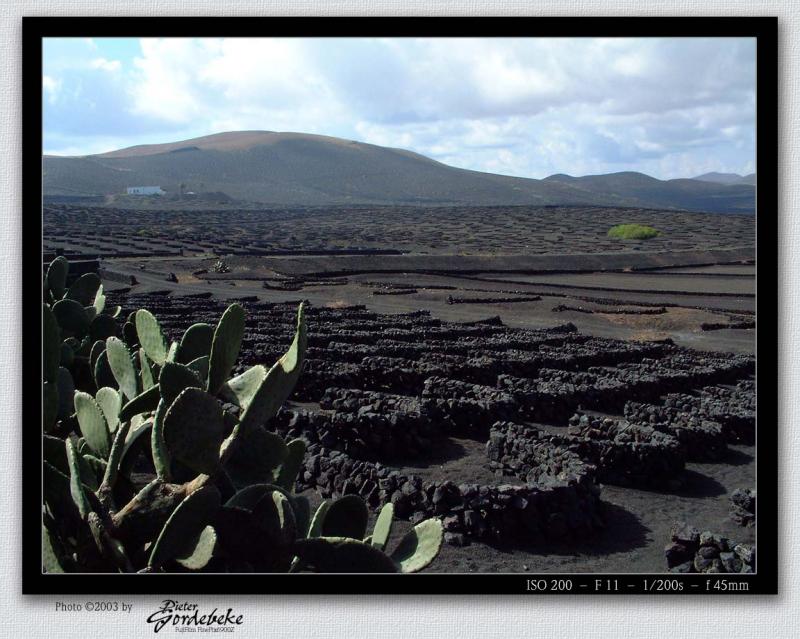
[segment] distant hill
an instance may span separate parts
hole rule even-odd
[[[556,175],[545,178],[544,182],[556,182],[569,185],[575,190],[604,203],[618,200],[626,205],[653,208],[700,210],[714,212],[754,212],[754,187],[747,185],[723,185],[690,179],[659,180],[638,172],[621,172],[618,173],[577,177]]]
[[[170,198],[187,191],[198,193],[222,193],[238,200],[284,206],[307,206],[356,204],[464,206],[568,204],[682,209],[718,212],[754,212],[754,187],[746,185],[726,185],[696,180],[660,180],[638,173],[629,172],[595,176],[573,177],[561,174],[538,180],[472,171],[449,166],[408,150],[389,148],[326,136],[262,131],[242,131],[212,135],[173,143],[136,146],[102,154],[79,157],[44,156],[44,197],[107,196],[124,193],[127,186],[161,185]]]
[[[740,184],[755,185],[756,181],[756,174],[754,173],[743,176],[735,173],[722,173],[712,172],[691,178],[694,180],[729,185]]]

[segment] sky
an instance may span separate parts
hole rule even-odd
[[[582,175],[636,170],[662,179],[693,176],[712,171],[746,174],[755,171],[755,38],[255,38],[196,39],[192,38],[47,38],[43,49],[43,115],[44,153],[58,155],[88,155],[139,144],[170,142],[231,130],[289,131],[329,135],[374,144],[408,149],[457,167],[523,177],[542,178],[555,173]]]

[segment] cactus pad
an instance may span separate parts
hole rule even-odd
[[[294,513],[296,526],[296,537],[306,537],[309,527],[311,513],[310,510],[310,502],[307,497],[300,495],[292,495],[290,499]]]
[[[135,348],[139,343],[138,337],[135,325],[130,322],[124,322],[122,329],[122,336],[123,340],[129,348]]]
[[[394,508],[392,503],[390,502],[384,505],[379,514],[374,527],[371,539],[371,544],[381,550],[384,550],[392,530]]]
[[[44,434],[43,439],[43,459],[51,464],[65,475],[69,474],[69,468],[66,456],[64,440]]]
[[[43,492],[44,500],[50,511],[56,517],[73,521],[80,517],[71,495],[70,471],[63,472],[45,460],[43,464]],[[64,448],[64,440],[59,440],[62,448]]]
[[[303,566],[318,572],[357,573],[398,573],[398,567],[389,557],[376,548],[361,541],[346,537],[319,537],[295,541],[293,552],[299,557]]]
[[[152,548],[148,562],[149,566],[159,566],[168,561],[187,552],[192,550],[192,541],[198,537],[212,520],[220,504],[220,492],[212,485],[207,485],[191,493],[182,500],[166,522]]]
[[[332,503],[325,514],[321,530],[321,537],[347,537],[361,541],[366,534],[368,511],[365,501],[356,495],[346,495]]]
[[[56,384],[52,382],[43,382],[43,428],[44,432],[50,432],[53,428],[57,419],[59,406],[59,396]]]
[[[65,443],[67,460],[70,470],[70,493],[81,517],[85,520],[91,510],[89,503],[84,491],[81,476],[79,461],[79,454],[75,448],[71,438],[66,438]]]
[[[298,324],[293,342],[290,348],[273,367],[268,370],[259,383],[264,370],[264,366],[255,366],[225,385],[221,393],[235,396],[243,411],[241,418],[242,427],[246,432],[265,423],[275,415],[291,393],[301,372],[307,343],[303,304],[298,309]]]
[[[132,471],[140,453],[148,449],[148,440],[151,435],[152,421],[144,421],[137,416],[132,418],[129,432],[126,438],[120,461],[119,472],[128,477]]]
[[[188,546],[191,550],[175,557],[176,561],[185,568],[191,570],[200,570],[206,566],[213,556],[217,541],[217,536],[213,527],[209,525],[204,528],[199,535],[194,543]]]
[[[106,352],[109,365],[120,390],[127,400],[133,399],[138,393],[137,374],[129,351],[125,344],[119,339],[115,337],[109,337],[106,341]]]
[[[166,360],[168,349],[167,342],[156,319],[150,312],[145,309],[141,309],[136,312],[135,319],[135,327],[139,342],[149,358],[158,365],[162,365]]]
[[[166,357],[166,362],[174,362],[177,355],[178,349],[179,346],[177,342],[172,342],[169,347]]]
[[[209,356],[202,356],[204,357],[199,357],[186,364],[187,367],[193,371],[203,380],[207,380],[209,367]]]
[[[210,474],[216,470],[219,458],[219,452],[225,433],[222,410],[216,399],[198,388],[187,388],[181,392],[166,412],[163,423],[163,437],[170,455],[196,472]]]
[[[228,377],[239,354],[245,326],[245,311],[239,304],[232,304],[224,312],[214,332],[210,356],[209,367],[208,389],[210,393],[216,394],[220,389]]]
[[[107,353],[105,349],[103,349],[98,356],[93,369],[95,383],[97,387],[109,386],[110,387],[118,388],[118,385],[111,368],[109,364]]]
[[[96,318],[97,314],[97,312],[94,306],[84,306],[84,309],[86,313],[88,320],[91,326],[91,322]]]
[[[56,550],[57,544],[54,537],[50,531],[43,525],[42,528],[42,551],[43,549],[42,561],[45,572],[50,573],[61,573],[65,572],[58,554]]]
[[[258,527],[264,534],[268,542],[278,546],[288,546],[294,541],[296,534],[296,523],[289,499],[279,491],[274,491],[262,497],[252,510],[253,517]]]
[[[106,420],[100,407],[90,394],[77,390],[74,395],[74,404],[81,432],[90,448],[102,458],[107,458],[110,452],[111,444],[111,439]]]
[[[187,364],[193,360],[205,356],[210,356],[214,334],[214,329],[211,325],[204,323],[196,323],[189,327],[184,334],[180,342],[177,359],[179,363]]]
[[[287,455],[287,448],[283,439],[277,435],[259,427],[240,435],[241,440],[233,451],[225,466],[226,471],[235,487],[240,488],[251,484],[274,483],[280,467]]]
[[[85,273],[75,280],[66,293],[66,299],[71,299],[77,301],[84,307],[91,306],[94,308],[94,303],[97,293],[101,286],[100,278],[94,273]]]
[[[55,382],[58,368],[61,357],[60,349],[62,345],[60,331],[57,321],[49,306],[43,304],[43,379],[48,382]]]
[[[418,524],[404,536],[395,551],[391,554],[391,558],[399,565],[401,572],[407,573],[416,572],[423,569],[431,563],[438,553],[441,547],[443,536],[443,528],[440,520],[433,518],[424,521]]]
[[[67,259],[62,256],[57,256],[51,263],[48,268],[45,278],[49,289],[56,300],[63,298],[66,287],[66,283],[69,267]]]
[[[263,483],[261,484],[251,484],[236,492],[225,504],[226,507],[234,507],[247,510],[252,511],[261,499],[275,491],[283,491],[280,488],[272,484]]]
[[[145,352],[141,347],[138,351],[139,367],[142,390],[147,391],[151,389],[154,385],[153,372]]]
[[[104,314],[98,314],[91,322],[89,328],[89,333],[93,341],[94,340],[105,340],[109,337],[117,335],[117,324],[112,316]]]
[[[74,407],[73,398],[75,387],[72,376],[68,369],[59,366],[56,386],[58,391],[58,398],[57,413],[58,419],[67,419],[73,412]]]
[[[105,309],[106,301],[106,297],[104,293],[104,288],[101,284],[98,288],[95,294],[92,304],[95,309],[98,316],[103,313]]]
[[[298,311],[297,328],[292,344],[289,349],[267,373],[266,377],[262,383],[256,396],[242,417],[243,426],[247,427],[251,424],[262,424],[273,417],[292,392],[302,370],[307,344],[306,327],[304,309],[304,305],[300,304]]]
[[[306,443],[301,439],[294,439],[286,445],[287,454],[282,463],[277,476],[276,483],[289,492],[293,491],[295,486],[295,482],[303,462],[306,449]]]
[[[159,386],[162,399],[170,406],[173,402],[182,391],[187,388],[196,388],[200,389],[203,385],[201,381],[193,371],[184,365],[172,362],[165,362],[161,370],[159,377]]]
[[[81,475],[81,479],[84,485],[95,492],[99,486],[106,469],[106,462],[90,454],[84,454],[78,453],[79,464]]]
[[[90,321],[85,309],[80,303],[74,300],[66,299],[62,299],[55,303],[51,309],[61,329],[73,335],[84,335],[88,330]]]
[[[100,354],[104,352],[105,348],[105,340],[96,340],[92,345],[90,350],[89,359],[90,370],[94,373],[96,364]]]
[[[120,413],[122,406],[122,399],[118,391],[109,387],[102,387],[96,393],[95,398],[102,411],[108,426],[109,432],[113,433],[116,429],[120,420]]]
[[[321,536],[322,532],[322,526],[327,512],[331,504],[329,500],[324,500],[319,505],[309,525],[307,537],[311,538]]]
[[[256,396],[267,375],[267,369],[261,365],[255,365],[246,370],[245,372],[225,382],[219,391],[219,395],[223,398],[234,403],[240,407],[245,412]]]
[[[72,346],[66,342],[62,342],[60,346],[60,352],[59,365],[68,368],[72,367],[73,363],[74,363],[75,353]]]
[[[119,414],[119,421],[125,422],[137,415],[156,410],[160,399],[159,386],[153,386],[128,402],[122,408]]]
[[[158,477],[165,480],[170,477],[170,458],[164,438],[164,419],[169,406],[161,399],[157,406],[153,419],[151,434],[151,449],[154,466]]]

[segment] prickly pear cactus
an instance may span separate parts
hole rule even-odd
[[[47,572],[292,571],[410,572],[426,567],[441,545],[441,524],[435,520],[421,523],[404,538],[390,556],[383,551],[391,539],[392,505],[382,509],[371,536],[367,536],[368,509],[361,497],[349,496],[321,504],[312,517],[309,499],[293,492],[306,456],[306,442],[300,438],[287,442],[264,427],[289,397],[302,371],[307,344],[305,310],[300,304],[294,337],[285,354],[272,366],[259,364],[231,379],[247,324],[243,307],[233,303],[215,326],[194,323],[179,341],[169,344],[156,318],[144,308],[130,314],[121,331],[116,321],[119,307],[108,313],[102,285],[96,276],[83,276],[67,287],[68,262],[58,258],[47,270],[43,311],[43,370],[44,432],[43,568]],[[151,481],[137,492],[131,473],[152,463]],[[87,373],[74,381],[69,369],[81,362]],[[238,412],[222,412],[226,401],[236,405]]]

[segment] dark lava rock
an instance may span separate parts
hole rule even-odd
[[[748,544],[737,544],[733,549],[735,553],[744,563],[749,565],[753,565],[755,561],[755,548]]]
[[[685,563],[691,562],[693,558],[693,554],[687,546],[677,542],[673,542],[665,547],[665,553],[669,569],[673,568]]]
[[[411,507],[408,496],[403,494],[402,492],[398,490],[393,493],[390,500],[394,507],[395,513],[398,518],[405,518],[410,512]]]
[[[690,526],[684,522],[676,522],[671,529],[671,537],[672,541],[682,543],[690,548],[695,547],[699,544],[700,538],[700,532],[695,528]]]
[[[697,552],[697,556],[701,557],[705,559],[713,559],[719,556],[720,552],[718,548],[714,546],[702,546]]]
[[[481,520],[480,516],[478,512],[474,510],[464,510],[464,525],[469,529],[475,529],[479,524]]]
[[[711,564],[703,571],[709,573],[721,573],[725,572],[723,565],[719,558],[715,558],[711,560]]]
[[[401,492],[405,495],[410,496],[415,494],[418,490],[411,481],[406,481],[401,488]]]
[[[736,556],[733,552],[722,552],[719,558],[726,572],[733,573],[740,572],[741,568],[743,564],[740,558]]]
[[[678,573],[689,573],[693,571],[693,565],[691,561],[686,562],[678,565],[672,568],[670,568],[669,572]]]
[[[457,516],[444,517],[442,521],[444,530],[447,532],[452,532],[460,530],[462,527],[460,520]]]
[[[444,535],[444,541],[449,544],[455,546],[461,547],[470,545],[470,539],[461,533],[446,532]]]
[[[708,568],[712,565],[713,559],[709,558],[704,558],[699,554],[697,554],[694,559],[693,565],[696,572],[706,572]]]

